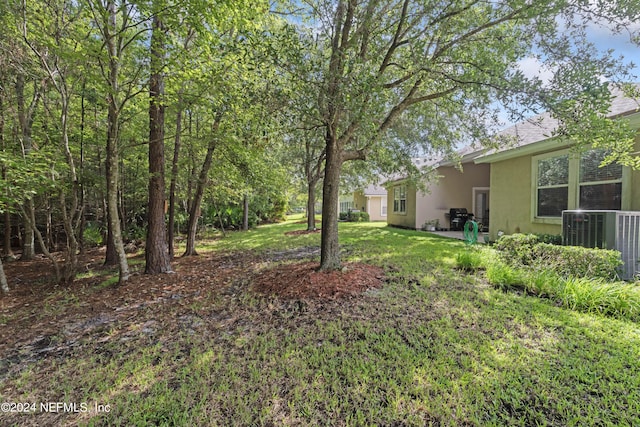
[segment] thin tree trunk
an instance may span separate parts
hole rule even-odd
[[[113,262],[118,264],[119,270],[119,284],[126,282],[130,277],[128,262],[125,252],[120,219],[118,213],[119,157],[118,151],[119,139],[119,107],[117,97],[118,92],[119,60],[114,38],[116,33],[116,2],[110,1],[108,5],[109,18],[105,33],[105,40],[109,56],[109,78],[110,89],[108,97],[108,119],[107,138],[106,159],[105,163],[107,187],[107,204],[108,238],[107,256],[105,260],[105,264]]]
[[[8,209],[5,209],[4,216],[4,254],[7,259],[14,259],[15,257],[12,250],[11,239],[11,214]],[[4,108],[3,97],[0,96],[0,145],[4,151],[5,148],[4,131]],[[7,176],[7,170],[4,165],[2,168],[2,177],[6,182]],[[3,278],[5,273],[0,272]],[[6,278],[4,278],[4,284],[6,284]]]
[[[5,294],[9,292],[9,288],[7,279],[4,271],[3,266],[1,259],[0,260],[0,290]]]
[[[246,192],[243,198],[243,218],[242,231],[248,231],[249,229],[249,198]]]
[[[150,92],[149,125],[149,196],[147,213],[148,217],[148,224],[145,253],[146,263],[145,274],[156,274],[172,272],[167,244],[165,220],[164,216],[165,198],[164,143],[164,79],[162,73],[164,54],[164,34],[163,24],[160,17],[156,14],[153,19],[150,52],[150,66],[151,72],[149,88]]]
[[[24,260],[26,261],[35,259],[35,237],[34,226],[30,221],[26,220],[24,222],[24,233],[22,249],[20,260]],[[35,210],[34,204],[32,199],[29,199],[24,206],[24,210],[27,215],[33,215]]]
[[[4,253],[6,258],[14,260],[15,256],[12,250],[11,239],[12,230],[11,223],[11,214],[7,209],[4,213]]]
[[[312,231],[316,230],[315,218],[315,207],[316,201],[315,194],[316,190],[317,180],[312,179],[308,179],[308,183],[307,214],[307,231]]]
[[[15,84],[18,120],[20,126],[21,136],[22,153],[25,158],[32,151],[31,126],[33,122],[33,111],[40,98],[40,91],[36,93],[29,109],[27,110],[25,104],[24,88],[25,84],[24,76],[21,72],[16,75],[16,80]],[[35,258],[35,237],[33,227],[36,225],[31,225],[30,221],[25,220],[24,229],[24,236],[22,249],[21,260],[31,260]],[[23,205],[27,215],[31,215],[34,210],[34,205],[31,198]]]
[[[168,241],[169,257],[173,258],[175,253],[174,249],[175,221],[176,190],[178,173],[178,163],[181,144],[182,118],[183,110],[179,99],[180,104],[176,116],[176,133],[174,141],[174,149],[172,162],[171,179],[169,197],[169,211],[168,234]]]
[[[184,256],[193,256],[198,255],[195,249],[195,240],[197,229],[197,224],[200,214],[200,210],[205,188],[208,181],[208,174],[212,164],[213,156],[216,145],[214,140],[212,139],[208,146],[207,152],[199,176],[197,184],[190,208],[187,235],[187,246],[183,255]],[[215,123],[219,123],[219,118],[217,118]]]
[[[27,211],[24,206],[20,206],[21,212],[26,222],[30,224],[32,229],[34,230],[34,234],[36,235],[42,251],[45,256],[51,261],[54,267],[56,282],[61,284],[62,280],[62,275],[60,271],[59,263],[48,250],[44,240],[41,233],[37,228],[32,225],[35,224],[35,214],[33,210],[30,212]]]

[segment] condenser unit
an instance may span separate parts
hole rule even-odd
[[[563,244],[568,245],[617,250],[621,253],[623,264],[620,269],[620,276],[624,279],[631,279],[636,275],[640,274],[640,211],[590,210],[567,210],[562,212],[562,230]]]

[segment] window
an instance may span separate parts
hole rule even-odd
[[[353,209],[353,201],[347,201],[343,202],[340,202],[339,212],[347,212]]]
[[[591,150],[582,154],[580,160],[579,195],[579,209],[595,209],[620,210],[622,199],[622,166],[618,164],[612,164],[602,167],[600,165],[608,153],[604,150],[601,149],[597,150]]]
[[[623,166],[615,164],[599,167],[609,151],[600,149],[592,149],[577,155],[570,154],[568,150],[538,156],[534,157],[532,162],[535,185],[533,206],[534,206],[533,216],[543,221],[545,217],[558,221],[561,216],[562,210],[571,209],[604,209],[618,210],[622,209]]]
[[[561,216],[561,211],[567,209],[568,204],[569,188],[569,159],[568,154],[547,158],[538,160],[537,167],[537,216],[546,217],[556,217]]]
[[[387,216],[387,200],[386,196],[381,198],[381,216]]]
[[[402,185],[394,188],[394,198],[393,213],[406,213],[406,185]]]

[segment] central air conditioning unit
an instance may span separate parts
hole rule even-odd
[[[623,263],[619,272],[622,279],[628,280],[640,274],[640,211],[592,210],[564,210],[562,214],[562,231],[563,245],[580,246],[592,248],[612,249],[620,252]]]

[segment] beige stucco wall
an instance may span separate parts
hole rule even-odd
[[[356,191],[354,194],[354,209],[364,212],[368,213],[371,221],[386,221],[387,217],[382,215],[382,198],[384,197],[386,199],[387,196],[380,196],[376,195],[371,196],[367,196],[361,191]]]
[[[388,224],[395,226],[416,229],[416,189],[414,185],[411,185],[400,182],[393,184],[387,188],[387,201],[388,205],[387,212],[388,212],[387,219]],[[394,213],[393,210],[394,192],[394,188],[401,185],[407,185],[407,208],[405,214]]]
[[[381,209],[382,209],[382,196],[370,196],[368,206],[367,212],[369,213],[370,219],[372,221],[381,221],[385,220],[386,222],[387,217],[382,215]]]
[[[417,198],[416,221],[416,228],[421,228],[425,222],[438,219],[440,227],[449,228],[448,212],[452,208],[466,208],[469,213],[473,213],[473,188],[488,188],[490,184],[490,166],[486,164],[478,164],[468,163],[463,165],[462,171],[452,166],[440,167],[436,170],[440,177],[437,182],[430,183],[428,193],[419,193]]]
[[[354,209],[360,211],[366,211],[366,198],[363,193],[364,192],[358,191],[357,190],[354,194]]]
[[[509,234],[518,232],[527,233],[536,233],[561,234],[562,230],[560,221],[556,219],[555,223],[547,223],[532,221],[533,198],[532,194],[534,190],[532,186],[532,155],[527,155],[518,158],[492,163],[490,172],[491,178],[490,206],[491,212],[490,233],[490,239],[495,240],[499,231]],[[640,210],[640,171],[627,171],[630,175],[629,183],[630,187],[623,200],[623,210]],[[640,134],[636,143],[636,150],[640,150]]]

